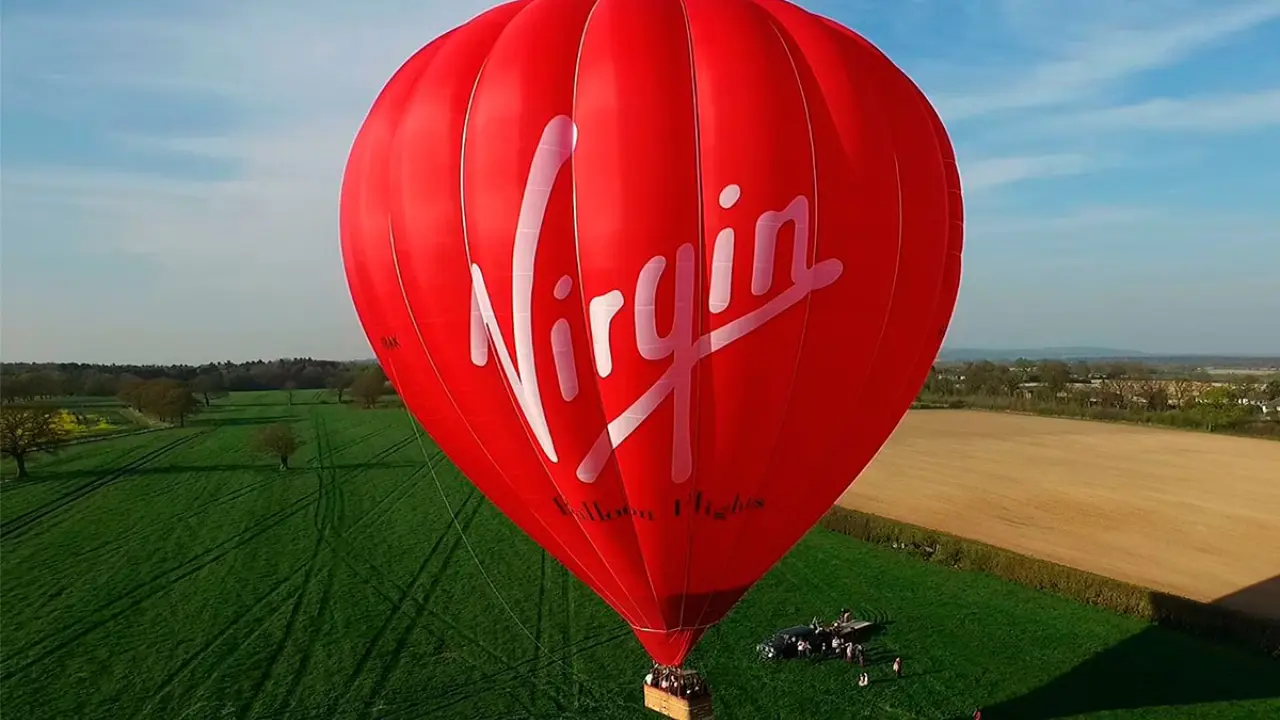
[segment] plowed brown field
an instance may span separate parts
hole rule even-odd
[[[1280,442],[1135,426],[974,411],[923,410],[909,412],[882,451],[841,499],[841,505],[989,543],[1004,548],[1198,600],[1222,602],[1257,614],[1280,616]]]

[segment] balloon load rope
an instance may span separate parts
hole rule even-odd
[[[582,684],[595,689],[592,683],[573,666],[549,651],[518,617],[484,568],[459,522],[454,508],[448,499],[431,458],[423,441],[423,434],[416,421],[406,406],[404,410],[415,437],[417,443],[440,497],[450,516],[452,524],[488,587],[511,619],[542,654],[556,664],[568,670]],[[615,700],[612,704],[625,704]]]

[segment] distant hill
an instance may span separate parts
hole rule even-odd
[[[1133,350],[1086,346],[1082,347],[1016,348],[1008,349],[958,348],[943,348],[938,356],[941,361],[960,362],[978,360],[1012,360],[1020,358],[1054,360],[1141,358],[1150,357],[1149,353]]]

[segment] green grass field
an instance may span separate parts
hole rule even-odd
[[[4,484],[0,500],[0,706],[11,718],[646,718],[639,685],[649,663],[627,628],[609,609],[492,508],[429,444],[420,447],[402,408],[360,411],[309,391],[287,406],[282,394],[234,394],[180,428],[83,444],[31,462],[32,479]],[[710,682],[720,718],[966,718],[980,704],[988,718],[1280,718],[1280,664],[981,575],[944,569],[818,529],[785,558],[701,644],[690,661]],[[754,659],[753,645],[779,628],[832,614],[844,604],[887,625],[871,645],[873,685],[857,688],[855,667],[843,663],[763,665]],[[281,419],[295,419],[308,442],[286,474],[246,449],[253,431]],[[431,467],[473,549],[516,618],[496,598],[445,509]],[[904,657],[906,676],[894,681],[887,665],[896,654]]]

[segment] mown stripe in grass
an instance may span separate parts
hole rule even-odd
[[[45,660],[66,649],[78,641],[155,597],[169,587],[197,573],[223,558],[238,548],[251,542],[303,511],[305,507],[290,506],[265,518],[247,531],[231,538],[173,568],[159,574],[94,610],[92,615],[116,606],[120,607],[105,618],[88,621],[51,636],[47,636],[17,650],[6,653],[5,669],[0,670],[0,682],[10,681]],[[44,650],[14,667],[18,657],[34,652],[43,646]],[[152,590],[151,594],[142,594],[148,590]]]
[[[211,431],[207,430],[194,432],[166,443],[121,466],[80,485],[63,495],[39,507],[15,517],[0,525],[0,540],[15,540],[41,521],[125,477],[133,470],[149,463]]]

